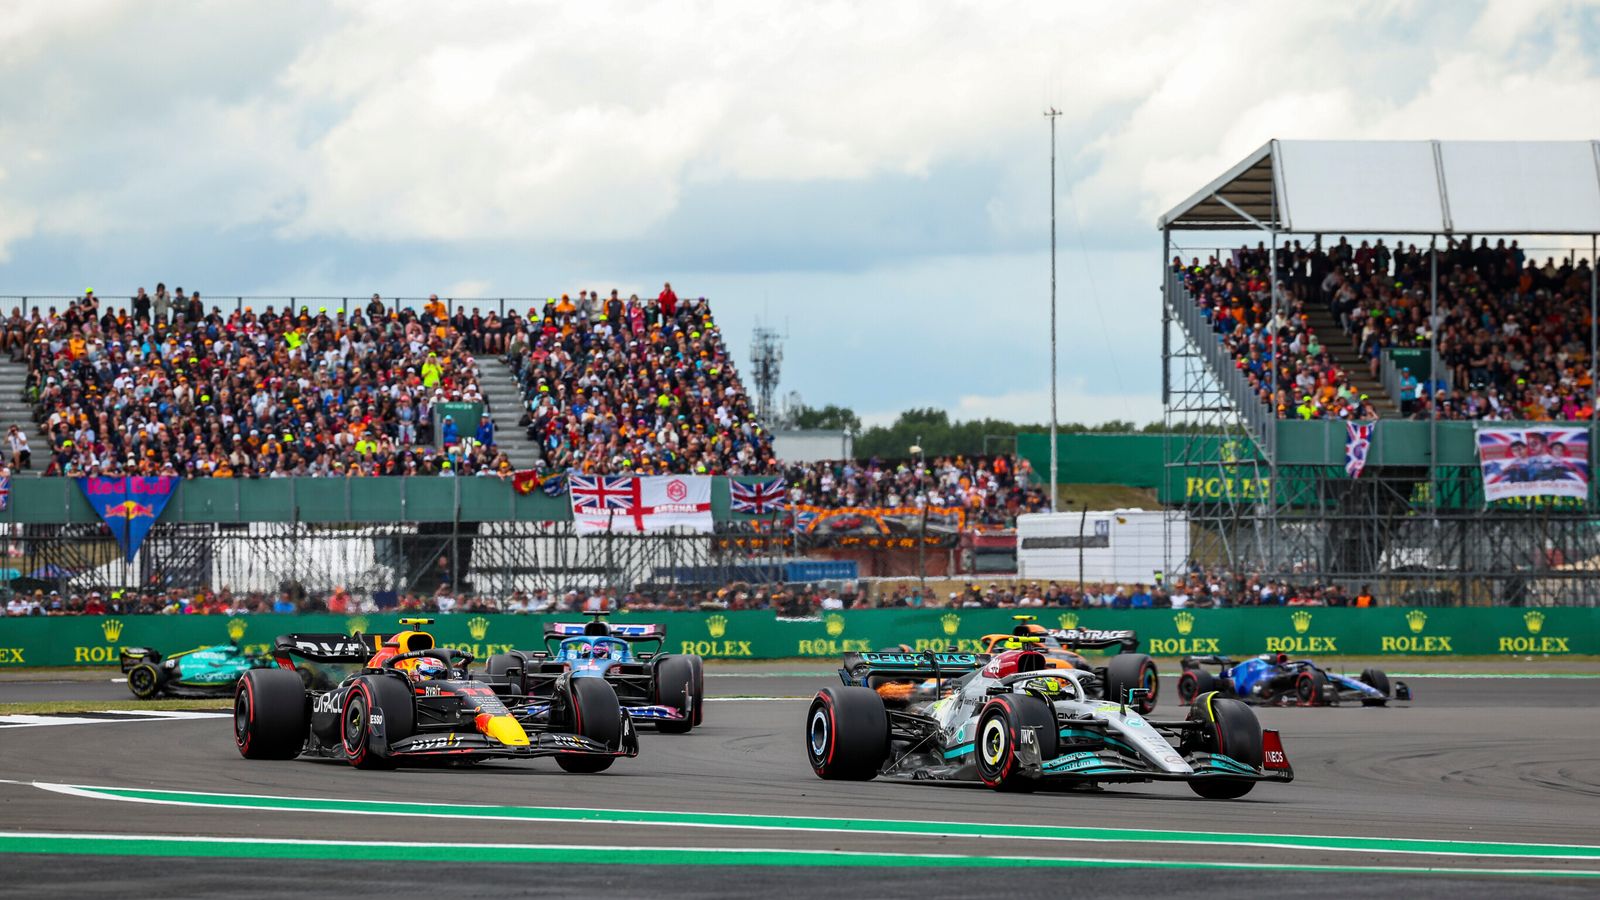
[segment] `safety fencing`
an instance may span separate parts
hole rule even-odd
[[[1365,609],[1338,608],[1183,610],[1037,610],[1039,623],[1051,628],[1132,629],[1139,634],[1142,650],[1156,655],[1289,653],[1299,655],[1555,655],[1600,654],[1600,608],[1407,608],[1385,607]],[[667,629],[666,651],[722,659],[836,658],[842,653],[907,645],[918,650],[979,651],[985,634],[1011,631],[1015,610],[949,609],[888,609],[831,612],[811,618],[779,618],[772,611],[644,612],[614,616],[614,622],[662,622]],[[233,641],[250,650],[266,650],[280,633],[390,632],[398,629],[398,614],[207,616],[150,615],[0,618],[0,667],[115,665],[122,647],[145,646],[166,653]],[[440,644],[472,653],[480,660],[510,649],[538,649],[546,622],[582,620],[577,616],[443,614],[430,629]]]

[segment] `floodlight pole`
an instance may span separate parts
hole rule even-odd
[[[1051,216],[1050,239],[1051,272],[1050,289],[1050,414],[1049,491],[1051,512],[1057,511],[1058,475],[1057,333],[1056,211],[1056,121],[1062,113],[1052,106],[1044,114],[1050,121],[1050,204]]]

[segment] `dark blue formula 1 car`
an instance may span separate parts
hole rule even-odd
[[[1382,670],[1366,668],[1358,678],[1330,671],[1309,660],[1291,660],[1286,653],[1262,655],[1240,661],[1221,656],[1193,656],[1182,659],[1177,689],[1179,700],[1187,704],[1201,694],[1213,691],[1251,703],[1274,705],[1329,706],[1358,702],[1364,706],[1384,706],[1391,700],[1408,701],[1412,699],[1410,688],[1402,681],[1391,682]]]

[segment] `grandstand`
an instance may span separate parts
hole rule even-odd
[[[1357,589],[1369,584],[1384,595],[1408,603],[1592,603],[1594,583],[1582,562],[1600,557],[1591,508],[1596,499],[1586,466],[1583,498],[1539,497],[1490,502],[1478,464],[1476,425],[1577,427],[1593,444],[1597,353],[1596,235],[1600,229],[1600,142],[1388,142],[1270,141],[1162,217],[1164,281],[1163,346],[1168,483],[1221,486],[1186,498],[1170,527],[1188,529],[1194,564]],[[1238,250],[1184,253],[1173,241],[1199,232],[1255,232]],[[1347,474],[1345,450],[1355,424],[1373,424],[1359,476]],[[1544,236],[1568,246],[1542,261],[1522,248],[1527,236]]]

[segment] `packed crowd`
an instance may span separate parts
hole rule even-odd
[[[11,434],[12,464],[42,466],[45,475],[125,474],[206,477],[240,477],[511,474],[509,463],[482,434],[462,434],[453,420],[434,411],[444,401],[481,402],[478,368],[465,339],[436,302],[420,311],[391,309],[375,294],[363,310],[240,308],[228,313],[205,305],[198,292],[187,296],[159,285],[154,296],[141,291],[127,309],[106,309],[91,291],[62,310],[14,311],[4,327],[5,347],[28,367],[25,391],[49,458],[27,446],[30,461],[17,453],[27,434]]]
[[[273,593],[222,590],[110,591],[37,591],[14,594],[4,607],[6,616],[111,614],[238,615],[273,613],[327,613],[345,615],[401,612],[442,613],[577,614],[596,611],[773,610],[780,616],[802,617],[851,608],[956,608],[1171,609],[1265,606],[1310,606],[1367,607],[1379,604],[1365,584],[1353,593],[1337,585],[1294,584],[1287,580],[1196,569],[1167,583],[1136,584],[1048,582],[970,582],[943,597],[912,582],[824,584],[731,584],[723,587],[645,586],[629,592],[590,586],[558,590],[515,591],[501,597],[455,592],[444,586],[431,593],[355,594],[343,588],[324,593],[289,590]]]
[[[705,298],[681,301],[668,283],[656,298],[642,300],[635,294],[624,301],[614,289],[607,298],[589,290],[547,302],[541,312],[513,335],[506,352],[530,407],[524,423],[529,437],[540,444],[543,464],[556,471],[568,470],[604,474],[764,474],[778,470],[769,436],[760,425]]]
[[[887,462],[875,457],[864,462],[849,460],[789,465],[784,472],[792,504],[830,508],[853,507],[953,507],[966,509],[968,524],[1003,524],[1019,514],[1044,510],[1048,504],[1044,492],[1031,486],[1031,466],[1024,458],[1008,455],[987,457],[958,455],[937,457],[930,460],[911,459]]]
[[[1297,241],[1277,252],[1278,312],[1272,318],[1267,248],[1241,248],[1226,259],[1172,263],[1257,394],[1283,418],[1365,418],[1373,415],[1370,403],[1351,387],[1347,376],[1326,351],[1327,340],[1348,341],[1375,377],[1386,349],[1436,347],[1443,370],[1431,379],[1401,371],[1401,411],[1416,418],[1564,421],[1588,420],[1595,412],[1589,348],[1589,294],[1593,277],[1588,260],[1531,259],[1517,241],[1451,240],[1437,252],[1438,296],[1434,313],[1430,288],[1433,260],[1427,248],[1341,238],[1328,249],[1304,247]],[[1324,305],[1345,334],[1317,335],[1307,323],[1308,304]]]

